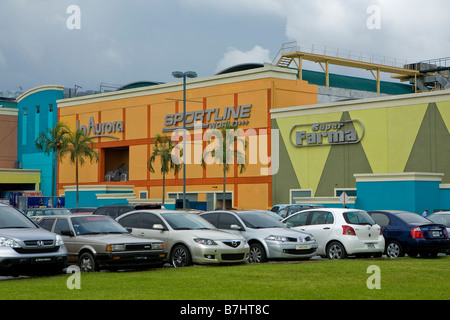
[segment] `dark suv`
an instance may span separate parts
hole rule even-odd
[[[106,205],[98,207],[93,213],[93,214],[104,215],[110,216],[111,218],[115,219],[119,216],[125,213],[130,211],[148,209],[146,210],[156,209],[160,209],[163,207],[159,204],[115,204],[111,205]]]
[[[67,251],[61,236],[41,229],[22,213],[10,206],[4,204],[0,204],[0,275],[9,276],[44,274],[58,274],[62,273],[67,264]]]

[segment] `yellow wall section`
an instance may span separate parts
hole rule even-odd
[[[370,165],[374,173],[380,173],[403,172],[429,104],[418,104],[396,107],[358,110],[349,112],[351,119],[360,120],[365,128],[365,133],[361,143]],[[290,130],[294,125],[327,122],[340,120],[343,112],[339,112],[286,118],[280,118],[276,120],[280,129],[280,133],[290,158],[298,180],[302,189],[312,189],[314,194],[319,183],[331,146],[316,146],[296,148],[292,145],[289,139]],[[450,111],[447,118],[450,124]]]
[[[138,106],[140,107],[126,108],[126,123],[127,127],[124,129],[126,133],[126,139],[138,139],[147,138],[148,115],[147,114],[147,106]]]
[[[365,127],[365,134],[361,142],[365,153],[371,166],[373,173],[403,172],[419,130],[428,104],[419,104],[406,106],[375,109],[354,111],[350,112],[350,117],[361,121]]]
[[[85,162],[83,166],[82,167],[79,163],[79,171],[78,169],[79,175],[79,183],[88,183],[97,182],[98,170],[98,165],[95,161],[91,163],[88,158],[85,158]],[[75,166],[73,166],[73,170],[75,171]]]
[[[318,100],[318,86],[308,84],[306,81],[296,80],[298,81],[284,80],[280,80],[274,83],[273,104],[273,108],[282,108],[291,106],[310,105],[317,104]]]
[[[238,193],[243,196],[239,197],[236,207],[237,210],[246,209],[263,208],[267,209],[269,207],[269,203],[267,197],[269,185],[265,184],[238,184]],[[221,186],[219,191],[223,190]]]
[[[443,119],[446,126],[450,133],[450,101],[446,101],[448,102],[441,102],[437,103],[437,106],[440,113]]]
[[[137,146],[130,146],[129,151],[129,180],[147,180],[147,145],[139,145]]]
[[[421,105],[404,106],[395,108],[391,108],[388,112],[388,152],[389,156],[388,163],[388,168],[389,172],[403,172],[415,141],[426,111],[428,104],[419,104]]]
[[[338,121],[341,119],[342,113],[333,113],[329,114],[325,114],[286,118],[277,119],[278,126],[280,129],[280,133],[290,158],[298,180],[302,189],[312,189],[314,195],[320,180],[331,146],[318,146],[297,148],[292,145],[289,139],[290,130],[296,125],[324,122]],[[295,137],[292,137],[293,141],[295,141]]]

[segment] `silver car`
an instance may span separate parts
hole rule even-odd
[[[38,223],[43,228],[58,234],[62,236],[67,247],[69,263],[77,263],[81,271],[86,272],[97,271],[101,269],[121,269],[146,267],[162,265],[162,261],[166,258],[165,244],[161,241],[156,239],[142,239],[132,236],[123,227],[110,217],[101,215],[90,215],[73,215],[45,216],[40,219]]]
[[[309,259],[317,254],[318,244],[311,234],[299,231],[292,230],[288,228],[278,220],[261,211],[255,210],[253,211],[217,211],[207,212],[200,215],[219,229],[234,233],[242,236],[246,239],[250,246],[250,251],[249,262],[255,263],[264,262],[270,259]]]
[[[163,240],[166,244],[171,264],[176,267],[182,267],[194,264],[244,263],[248,260],[249,246],[243,237],[218,230],[212,225],[204,219],[193,213],[164,210],[140,210],[123,214],[116,220],[126,228],[131,228],[132,234],[141,237],[148,237]]]
[[[450,236],[450,211],[442,211],[440,212],[436,212],[426,217],[428,219],[435,223],[446,225],[447,235]],[[450,255],[450,250],[449,248],[446,252],[447,255]]]
[[[62,273],[67,264],[67,252],[62,237],[53,233],[38,228],[32,221],[19,211],[5,204],[0,204],[0,274],[6,276],[14,276],[30,274],[55,274]]]

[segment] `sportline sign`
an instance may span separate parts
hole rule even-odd
[[[246,125],[249,121],[252,105],[248,105],[242,105],[235,107],[226,107],[221,114],[220,108],[218,108],[186,112],[186,129],[194,129],[194,123],[202,123],[201,128],[215,129],[228,126],[226,125],[235,126]],[[163,132],[170,132],[182,128],[183,122],[183,113],[177,113],[173,114],[167,114],[165,117]]]
[[[292,145],[297,148],[304,147],[327,145],[332,145],[355,144],[360,142],[364,135],[364,125],[358,120],[345,120],[347,121],[326,122],[322,123],[302,124],[293,126],[290,132],[289,138]]]

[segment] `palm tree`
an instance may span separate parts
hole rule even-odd
[[[93,150],[94,143],[91,137],[82,130],[78,129],[74,132],[70,132],[70,134],[64,138],[64,149],[60,151],[62,156],[69,154],[70,159],[71,163],[75,164],[76,174],[76,206],[79,207],[79,202],[78,173],[79,165],[83,166],[85,162],[85,158],[89,158],[90,163],[97,162],[99,157],[97,151]]]
[[[238,137],[235,126],[228,125],[219,129],[208,130],[205,135],[205,139],[210,141],[213,135],[217,141],[213,150],[205,150],[203,157],[202,164],[204,168],[206,164],[205,159],[209,157],[214,160],[223,165],[223,198],[222,209],[226,210],[226,203],[225,199],[226,195],[226,174],[229,170],[230,164],[234,164],[234,159],[237,159],[237,162],[240,169],[240,175],[246,170],[245,161],[245,151],[248,144],[244,137]],[[238,146],[235,150],[235,143],[237,142],[243,144],[240,150]]]
[[[165,200],[165,175],[173,169],[176,175],[181,169],[181,164],[177,164],[172,161],[172,151],[175,146],[171,140],[168,136],[160,135],[158,133],[152,153],[148,162],[148,168],[153,174],[155,171],[152,164],[159,158],[161,163],[161,172],[163,176],[163,188],[162,203],[164,206]]]
[[[64,148],[63,141],[64,143],[64,138],[68,135],[70,131],[66,124],[62,123],[56,123],[55,127],[49,128],[48,127],[46,132],[39,135],[35,141],[35,144],[38,150],[43,151],[47,155],[52,154],[52,199],[51,204],[54,208],[54,203],[56,175],[56,167],[57,159],[61,152]]]

